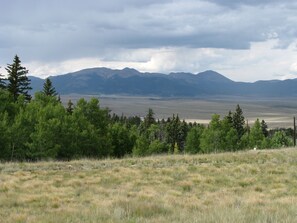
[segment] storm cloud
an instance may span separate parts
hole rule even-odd
[[[101,61],[98,65],[108,64],[112,66],[123,65],[134,65],[139,69],[167,72],[180,70],[189,71],[200,71],[205,68],[213,69],[228,64],[232,67],[226,55],[230,58],[243,52],[251,54],[253,46],[258,43],[274,42],[268,46],[277,51],[281,50],[287,53],[295,50],[297,31],[297,4],[292,1],[262,0],[248,0],[244,1],[226,0],[166,0],[162,1],[152,0],[114,0],[106,1],[88,0],[84,1],[56,0],[49,1],[39,0],[14,0],[2,2],[0,12],[0,63],[2,67],[11,60],[15,53],[20,55],[24,62],[41,66],[56,66],[55,72],[60,73],[66,70],[56,68],[70,61],[79,61],[88,58],[95,58]],[[165,60],[169,58],[177,62],[165,67],[158,67],[157,57],[163,65]],[[195,55],[199,62],[192,60],[187,61],[184,57],[188,59],[187,55]],[[293,65],[291,64],[286,65],[288,74]],[[42,71],[54,74],[50,69]],[[223,71],[233,73],[232,68]],[[207,50],[213,52],[211,55],[206,55]],[[236,67],[242,63],[237,61]],[[291,56],[288,60],[295,60]]]

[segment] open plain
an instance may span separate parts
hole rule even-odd
[[[166,119],[174,114],[178,114],[181,119],[184,119],[189,122],[195,122],[203,124],[206,124],[210,121],[212,114],[219,114],[223,117],[228,114],[229,110],[234,111],[238,103],[243,110],[243,114],[249,123],[253,123],[257,118],[265,120],[269,128],[278,128],[283,127],[288,128],[293,127],[293,117],[297,115],[297,102],[296,98],[264,98],[232,97],[219,97],[197,98],[168,98],[146,97],[113,96],[108,96],[104,95],[100,96],[96,95],[73,95],[62,95],[61,98],[65,105],[70,98],[74,103],[80,98],[90,99],[92,97],[98,97],[102,107],[108,107],[112,113],[119,115],[133,116],[135,115],[143,117],[147,114],[149,108],[152,108],[155,113],[155,117],[159,119]]]
[[[232,153],[201,155],[173,155],[142,158],[127,158],[120,160],[82,160],[67,162],[11,163],[0,163],[0,222],[6,223],[25,222],[35,223],[40,222],[53,222],[57,223],[80,222],[174,222],[224,222],[228,223],[251,222],[297,222],[297,149],[291,148],[278,150],[248,151]]]

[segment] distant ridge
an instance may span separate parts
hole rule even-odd
[[[169,75],[160,73],[143,73],[131,68],[125,68],[121,70],[102,67],[103,68],[90,68],[57,76],[50,77],[57,91],[61,94],[68,94],[72,93],[81,94],[113,94],[137,96],[183,97],[189,97],[226,96],[279,97],[293,97],[297,96],[297,79],[283,80],[259,81],[252,83],[236,82],[229,79],[221,74],[211,70],[205,71],[197,74],[178,72],[180,73],[170,73]],[[33,93],[42,89],[44,79],[30,76],[31,84],[33,88]]]

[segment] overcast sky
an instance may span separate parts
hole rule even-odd
[[[96,0],[86,0],[82,1],[66,0],[2,0],[0,10],[0,60],[1,72],[5,74],[4,67],[13,60],[14,55],[18,54],[24,66],[28,68],[31,75],[43,77],[65,73],[91,67],[100,67],[119,68],[130,67],[142,71],[167,73],[180,71],[196,73],[208,70],[214,70],[234,80],[241,81],[251,81],[271,79],[297,78],[297,1],[291,0],[119,0],[100,1]]]

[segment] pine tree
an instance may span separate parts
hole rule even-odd
[[[73,104],[71,100],[69,100],[67,106],[66,110],[68,114],[72,114],[74,109],[73,106]]]
[[[261,122],[261,128],[264,135],[266,138],[268,135],[268,127],[265,121],[263,119]]]
[[[43,86],[43,93],[48,96],[53,96],[53,97],[57,96],[57,93],[55,89],[52,84],[51,80],[48,77],[47,79],[46,77],[45,82]]]
[[[176,142],[177,143],[179,148],[181,148],[182,141],[181,138],[181,122],[178,115],[177,116],[173,115],[172,119],[168,119],[167,122],[166,127],[167,143],[171,144],[170,145],[170,151],[173,152],[174,152],[174,147]]]
[[[26,100],[29,101],[31,100],[31,95],[27,92],[32,89],[30,86],[30,81],[26,75],[28,74],[28,70],[24,67],[21,66],[21,62],[17,54],[14,58],[14,59],[12,64],[8,64],[6,70],[8,74],[8,84],[7,88],[8,90],[12,95],[15,101],[16,101],[19,95],[24,95]]]
[[[232,122],[233,120],[233,126],[237,133],[238,137],[239,140],[243,135],[244,133],[244,129],[245,121],[242,110],[239,105],[237,105],[235,113],[233,113]]]
[[[229,111],[227,116],[226,117],[226,118],[229,124],[230,123],[232,126],[233,124],[233,116],[232,118],[233,115],[231,111]]]
[[[145,129],[148,129],[149,128],[151,124],[155,124],[156,120],[155,122],[154,113],[153,111],[150,107],[148,111],[148,112],[145,118],[144,119],[144,125]]]

